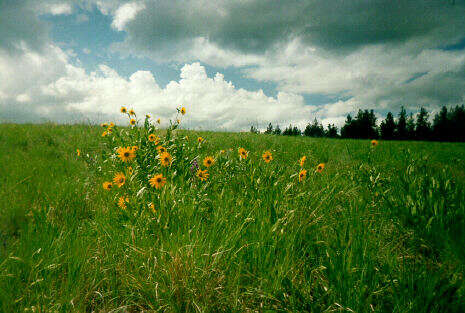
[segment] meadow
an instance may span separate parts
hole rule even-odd
[[[102,127],[89,125],[30,125],[0,124],[0,312],[398,312],[465,312],[465,144],[457,143],[381,141],[375,146],[368,140],[322,139],[243,133],[201,132],[176,129],[161,130],[142,118],[138,127],[116,127],[102,138]],[[158,145],[165,146],[170,158],[164,166]],[[125,151],[134,155],[123,161]],[[124,180],[113,179],[119,173],[123,174]],[[148,140],[151,133],[160,138]],[[152,180],[158,175],[167,180]],[[137,151],[124,148],[138,146]],[[203,162],[211,156],[211,164]]]

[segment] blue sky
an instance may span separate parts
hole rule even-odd
[[[414,113],[422,106],[433,112],[441,107],[463,104],[465,96],[465,0],[448,3],[439,0],[395,2],[338,1],[330,5],[324,1],[223,1],[87,0],[79,2],[64,0],[19,0],[0,2],[0,80],[6,82],[0,86],[0,121],[33,122],[48,120],[67,122],[114,120],[125,123],[117,113],[120,105],[128,105],[141,112],[150,112],[166,121],[180,104],[187,106],[189,113],[184,125],[188,128],[246,130],[253,124],[263,129],[269,123],[284,125],[292,123],[301,127],[316,117],[325,124],[333,123],[341,126],[347,114],[353,114],[359,109],[374,109],[380,119],[389,111],[398,112],[401,106]]]
[[[174,65],[164,64],[158,64],[149,58],[128,56],[124,57],[116,51],[112,51],[112,44],[124,41],[125,33],[115,30],[111,28],[112,19],[111,16],[102,14],[96,7],[89,11],[77,8],[72,15],[58,15],[46,14],[39,16],[42,20],[47,21],[50,27],[50,36],[53,41],[64,50],[71,49],[77,54],[77,58],[82,62],[82,66],[89,72],[94,71],[99,64],[106,64],[110,66],[123,76],[128,77],[133,73],[139,70],[147,70],[157,73],[157,81],[164,86],[170,81],[179,78],[179,72]],[[89,50],[87,53],[85,49]]]

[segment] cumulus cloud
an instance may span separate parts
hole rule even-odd
[[[372,45],[345,55],[339,55],[329,58],[318,49],[307,48],[298,41],[293,41],[283,48],[281,53],[262,60],[259,67],[250,68],[245,70],[249,77],[262,81],[272,81],[277,83],[280,90],[296,93],[321,94],[345,96],[351,100],[334,103],[334,107],[346,106],[346,110],[339,110],[349,112],[355,108],[375,107],[381,109],[398,109],[401,105],[410,106],[436,106],[461,103],[465,94],[465,82],[463,72],[465,65],[465,51],[448,51],[437,49],[425,49],[416,54],[405,53],[407,48],[403,45],[388,49],[383,45]]]
[[[67,113],[62,103],[58,99],[43,94],[42,90],[42,86],[49,84],[66,74],[66,69],[70,64],[68,55],[61,49],[53,45],[48,45],[41,51],[36,51],[24,45],[15,54],[11,54],[10,52],[0,49],[0,93],[0,120],[23,122],[27,121],[34,122],[48,120],[64,121],[64,117]]]
[[[160,62],[190,62],[196,59],[216,67],[239,67],[247,77],[264,82],[276,82],[278,90],[298,94],[313,94],[345,99],[330,103],[320,108],[322,116],[337,117],[336,113],[343,114],[367,107],[383,110],[397,110],[401,105],[416,108],[421,105],[433,108],[442,105],[454,105],[462,102],[464,98],[464,49],[448,51],[442,48],[459,42],[464,36],[460,30],[465,28],[465,1],[371,1],[362,0],[329,2],[325,1],[219,1],[211,2],[199,1],[144,1],[145,8],[122,27],[127,33],[126,41],[117,45],[116,49],[136,55],[150,57]]]
[[[21,94],[16,97],[16,101],[23,103],[26,102],[30,102],[31,100],[30,96],[27,94]]]
[[[49,45],[45,52],[41,52],[35,51],[27,47],[22,47],[21,53],[11,55],[4,51],[0,50],[0,81],[2,81],[0,88],[4,94],[12,97],[16,97],[21,94],[36,93],[38,88],[42,85],[47,84],[63,75],[68,64],[68,55],[56,46]]]
[[[68,15],[72,13],[73,9],[70,3],[57,3],[55,4],[51,3],[53,4],[48,4],[44,5],[44,7],[46,11],[46,13],[49,13],[53,15]]]
[[[279,92],[276,98],[266,96],[262,91],[252,92],[236,88],[232,83],[225,80],[223,75],[218,73],[213,77],[208,77],[204,67],[198,63],[187,64],[181,69],[179,81],[172,81],[164,89],[159,86],[151,72],[145,71],[139,71],[133,74],[127,79],[123,78],[115,71],[107,66],[101,65],[98,71],[87,74],[81,69],[70,66],[66,74],[51,84],[44,86],[42,90],[45,95],[51,96],[65,104],[67,108],[91,115],[96,113],[107,115],[115,114],[120,106],[125,105],[130,106],[140,113],[150,113],[165,120],[172,118],[176,106],[185,105],[189,113],[186,118],[185,126],[191,128],[238,130],[248,129],[252,123],[262,127],[270,121],[279,122],[289,122],[303,126],[307,117],[315,108],[305,105],[302,97],[291,93]]]
[[[120,31],[122,31],[127,23],[134,19],[138,12],[144,9],[144,4],[135,2],[129,2],[131,3],[126,3],[118,8],[115,12],[114,15],[113,21],[111,25],[114,28]]]
[[[239,130],[246,130],[253,124],[264,128],[269,121],[282,124],[292,123],[303,127],[315,108],[305,104],[302,96],[285,92],[279,92],[276,97],[268,97],[261,90],[253,92],[235,87],[232,83],[225,80],[223,75],[218,73],[213,77],[208,77],[204,67],[198,63],[186,64],[181,68],[179,80],[170,82],[165,88],[160,87],[152,73],[148,71],[137,71],[128,78],[122,77],[113,69],[105,65],[100,65],[98,70],[88,73],[81,67],[71,64],[70,56],[58,47],[51,45],[43,54],[24,48],[20,56],[10,57],[6,54],[0,54],[0,80],[9,82],[0,86],[0,119],[25,122],[51,119],[62,121],[92,120],[96,122],[109,119],[122,123],[127,123],[118,112],[120,105],[132,106],[139,114],[151,113],[166,122],[173,117],[176,106],[183,104],[189,110],[183,125],[188,128]]]

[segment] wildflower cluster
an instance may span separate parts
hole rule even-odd
[[[182,117],[188,112],[184,105],[177,109],[177,115],[166,129],[159,129],[161,118],[152,123],[150,114],[146,114],[143,125],[139,126],[136,112],[123,106],[119,109],[122,114],[127,115],[129,127],[118,128],[112,123],[105,123],[101,125],[105,130],[102,136],[107,138],[106,144],[107,150],[104,159],[107,179],[102,183],[102,187],[113,194],[116,205],[122,209],[141,207],[141,203],[155,212],[155,201],[160,198],[161,193],[166,185],[174,183],[174,177],[189,179],[195,184],[206,182],[210,174],[207,170],[215,165],[216,160],[212,155],[201,156],[201,148],[206,139],[198,136],[197,145],[187,145],[188,137],[179,137],[176,130],[180,127]],[[203,168],[199,167],[196,159],[203,158]],[[196,163],[195,172],[189,171],[194,160]]]
[[[101,127],[105,129],[103,132],[101,136],[104,137],[108,136],[109,135],[113,132],[113,127],[114,129],[115,124],[111,122],[112,123],[103,123],[102,122]]]
[[[150,208],[152,212],[156,212],[155,207],[159,207],[164,188],[169,186],[170,190],[176,189],[177,179],[181,184],[188,183],[189,188],[209,185],[213,176],[213,183],[217,177],[221,177],[225,175],[218,167],[227,164],[237,164],[237,169],[251,167],[255,164],[253,160],[259,159],[269,170],[266,175],[272,173],[275,166],[272,150],[266,150],[257,155],[253,153],[250,159],[250,152],[243,147],[237,147],[237,158],[233,157],[232,149],[221,150],[216,153],[203,154],[205,144],[209,141],[200,136],[193,142],[189,143],[189,136],[180,136],[178,130],[183,116],[188,113],[184,106],[177,108],[177,114],[165,129],[158,128],[161,123],[160,117],[152,123],[150,114],[146,114],[142,125],[140,127],[136,112],[123,106],[119,111],[127,116],[129,127],[119,128],[112,123],[105,123],[101,125],[105,130],[102,135],[106,141],[107,152],[104,156],[105,179],[102,183],[102,187],[113,195],[116,205],[125,210],[131,207],[140,207]],[[309,174],[308,161],[307,156],[303,156],[297,161],[300,168],[297,173],[299,183],[304,183]],[[314,169],[315,176],[321,174],[325,169],[325,163],[319,163]],[[377,141],[371,141],[371,146],[379,145]],[[76,154],[81,154],[79,149]],[[311,163],[317,160],[312,159]]]

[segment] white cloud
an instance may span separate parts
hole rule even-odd
[[[67,3],[50,3],[44,5],[44,9],[45,13],[49,13],[53,15],[69,15],[73,12],[73,8],[71,4]]]
[[[321,107],[318,111],[318,115],[325,118],[340,116],[365,108],[398,111],[401,105],[417,110],[421,104],[431,110],[443,105],[454,105],[463,103],[465,95],[465,54],[464,50],[448,51],[437,49],[426,49],[412,53],[416,42],[407,42],[403,45],[389,46],[384,44],[372,45],[344,54],[329,53],[318,47],[309,47],[297,38],[291,41],[277,44],[263,54],[243,53],[222,48],[202,37],[150,52],[137,50],[124,44],[120,45],[117,49],[127,51],[134,55],[144,55],[161,62],[191,62],[195,60],[217,67],[239,67],[246,77],[263,82],[273,82],[277,84],[277,90],[297,94],[322,95],[350,100],[339,100]]]
[[[42,92],[42,87],[51,83],[66,74],[66,69],[69,65],[69,57],[64,51],[57,47],[52,45],[47,45],[45,49],[41,52],[34,51],[27,47],[27,45],[23,45],[19,51],[15,54],[8,53],[7,51],[0,49],[0,96],[0,120],[6,121],[23,122],[27,121],[31,122],[46,121],[50,120],[57,121],[66,121],[83,120],[83,117],[76,113],[70,114],[63,103],[56,98],[47,95]]]
[[[87,48],[83,48],[82,52],[83,50],[83,53],[87,54],[90,54],[91,52],[91,50]]]
[[[317,50],[306,51],[293,47],[287,47],[281,56],[272,56],[274,62],[263,58],[258,60],[258,66],[248,70],[249,75],[264,75],[259,79],[276,81],[282,87],[276,97],[268,97],[261,91],[253,92],[237,88],[220,73],[208,78],[204,67],[197,63],[187,64],[182,67],[179,80],[170,82],[164,89],[160,87],[152,73],[147,71],[137,71],[128,78],[123,77],[110,67],[101,64],[95,72],[87,73],[83,68],[71,64],[72,55],[51,44],[42,54],[23,47],[21,57],[14,57],[0,51],[0,80],[7,82],[0,86],[0,106],[15,103],[23,111],[28,104],[31,111],[42,116],[52,116],[60,120],[61,116],[84,116],[94,120],[110,118],[123,123],[117,109],[122,105],[131,106],[141,114],[150,113],[165,120],[171,118],[176,106],[183,104],[187,106],[189,112],[184,125],[190,128],[244,130],[254,124],[264,128],[268,122],[278,123],[283,127],[291,123],[303,128],[307,122],[317,117],[325,124],[333,123],[341,127],[347,113],[351,113],[360,108],[371,108],[392,109],[393,105],[431,104],[431,99],[452,96],[448,94],[441,95],[439,90],[446,90],[445,85],[450,89],[463,91],[457,101],[463,101],[465,83],[452,74],[464,69],[465,57],[458,52],[426,51],[406,61],[392,50],[390,58],[378,56],[377,60],[370,57],[370,49],[356,56],[339,57],[331,68],[326,60],[320,61],[323,57],[317,54]],[[320,106],[308,106],[299,92],[304,88],[309,92],[321,92],[324,84],[330,86],[332,92],[347,94],[347,98]],[[306,70],[307,76],[294,76],[288,72],[298,71],[306,62],[310,63]],[[395,103],[387,93],[399,95],[399,99],[411,99],[411,103],[401,102]],[[356,75],[349,71],[349,64],[359,58]],[[423,71],[427,73],[406,84],[405,80],[414,74]],[[412,66],[408,69],[403,67],[406,62]],[[326,71],[341,72],[340,76]],[[428,106],[431,111],[436,106]]]
[[[112,45],[112,49],[119,52],[123,56],[131,55],[135,57],[146,56],[155,60],[158,62],[167,63],[173,62],[182,63],[197,61],[213,66],[225,68],[228,67],[238,67],[255,66],[264,62],[266,56],[255,54],[246,54],[222,48],[203,37],[199,37],[188,40],[181,41],[173,45],[161,46],[156,49],[148,51],[142,51],[137,49],[125,42],[119,42]]]
[[[0,90],[6,97],[14,99],[23,94],[29,94],[33,99],[33,95],[37,95],[37,89],[43,85],[48,84],[61,76],[65,73],[65,68],[68,63],[68,55],[61,49],[50,44],[43,53],[35,51],[23,46],[20,53],[12,55],[0,49],[0,82]]]
[[[111,26],[115,29],[119,31],[123,31],[124,30],[124,26],[130,21],[134,19],[138,12],[145,8],[144,4],[136,2],[131,2],[123,5],[118,8],[115,12],[113,20]]]
[[[459,71],[461,66],[465,65],[465,53],[461,51],[446,51],[434,49],[427,49],[418,54],[413,55],[406,53],[406,47],[389,48],[384,45],[369,46],[346,55],[334,55],[326,53],[319,49],[310,49],[300,44],[297,39],[287,45],[279,49],[279,53],[272,55],[262,61],[258,67],[245,70],[250,77],[258,80],[275,81],[283,90],[300,93],[318,93],[329,94],[349,92],[353,91],[371,89],[380,85],[386,86],[398,86],[403,84],[416,73],[428,73],[428,75],[434,75],[442,73]]]
[[[125,105],[135,109],[139,113],[144,114],[148,112],[165,120],[172,118],[176,107],[182,104],[186,106],[188,113],[184,126],[191,128],[242,130],[249,128],[252,123],[257,123],[261,128],[270,121],[303,125],[314,108],[305,105],[302,97],[297,95],[283,92],[279,93],[276,98],[266,96],[262,91],[252,92],[237,88],[230,82],[225,81],[223,75],[218,73],[212,78],[208,77],[203,66],[198,63],[185,65],[181,70],[179,81],[172,81],[164,88],[160,88],[152,74],[146,71],[139,71],[133,74],[127,79],[119,76],[117,72],[107,66],[101,65],[97,72],[93,72],[88,75],[81,69],[68,66],[66,75],[43,88],[43,93],[54,97],[67,105],[68,109],[72,109],[90,115],[97,113],[107,115],[115,114],[120,106]]]
[[[70,63],[70,56],[58,47],[52,45],[42,54],[24,48],[21,55],[13,57],[0,53],[0,80],[8,83],[0,85],[0,107],[3,111],[2,118],[12,118],[13,120],[34,121],[40,118],[54,119],[59,121],[87,119],[95,121],[110,118],[118,122],[126,122],[118,112],[120,105],[126,105],[135,109],[140,114],[151,113],[165,121],[173,117],[176,107],[182,104],[186,106],[188,113],[185,117],[184,126],[190,128],[240,130],[247,130],[251,124],[256,124],[260,127],[265,127],[268,122],[279,123],[283,126],[291,123],[303,127],[315,108],[304,104],[303,96],[281,91],[276,97],[268,97],[261,90],[254,92],[236,88],[232,83],[225,80],[223,75],[218,73],[213,77],[208,77],[204,67],[198,63],[187,64],[182,67],[179,80],[170,82],[164,89],[160,87],[152,73],[147,71],[137,71],[128,78],[122,77],[113,69],[105,65],[100,65],[97,71],[88,73],[82,68]]]
[[[88,0],[88,2],[89,2],[96,5],[98,9],[102,14],[107,15],[114,14],[115,11],[123,4],[127,2],[128,1],[122,0]]]
[[[408,51],[411,42],[393,48],[383,45],[371,45],[348,54],[328,54],[317,48],[308,48],[295,40],[280,48],[276,48],[277,53],[266,55],[256,66],[243,70],[248,77],[261,81],[275,82],[280,90],[293,93],[320,94],[342,97],[348,99],[323,106],[320,110],[323,116],[333,116],[350,113],[359,109],[370,108],[381,110],[398,110],[402,104],[415,110],[421,105],[433,109],[437,106],[462,104],[465,96],[465,54],[464,50],[450,51],[435,49],[427,49],[412,55]]]
[[[339,101],[332,103],[324,105],[321,107],[319,109],[325,117],[330,118],[337,118],[341,117],[344,118],[344,116],[356,110],[357,108],[357,103],[353,98],[345,101]]]
[[[246,77],[265,82],[276,82],[278,90],[295,94],[325,95],[344,99],[319,107],[317,117],[337,119],[338,126],[346,114],[365,108],[398,111],[401,105],[416,111],[420,105],[432,110],[440,106],[462,104],[465,98],[465,54],[464,50],[450,51],[435,49],[425,49],[417,53],[409,53],[415,47],[415,42],[407,42],[403,45],[390,47],[383,44],[367,46],[347,54],[330,54],[319,48],[306,46],[297,38],[287,43],[278,44],[261,55],[255,54],[246,54],[221,48],[203,38],[196,38],[188,49],[176,49],[177,53],[163,55],[149,54],[152,58],[167,61],[199,60],[210,65],[220,67],[239,66]]]
[[[16,97],[16,101],[23,103],[28,102],[32,101],[31,100],[30,96],[27,94],[21,94]]]

